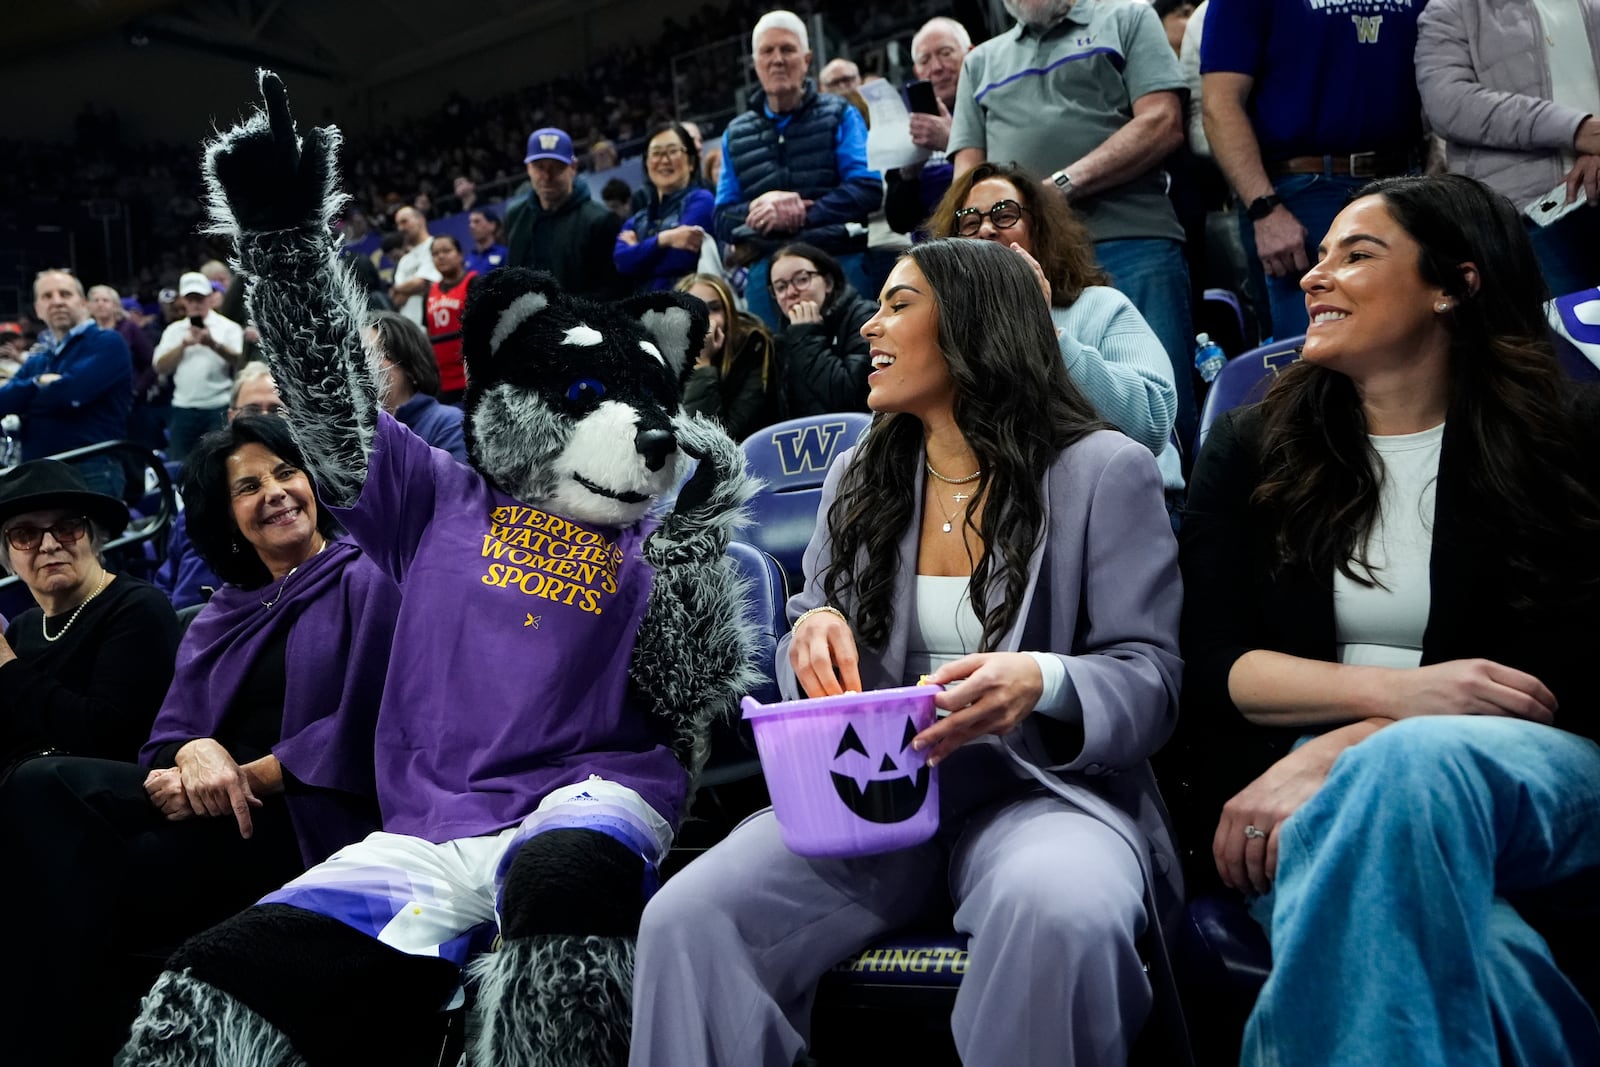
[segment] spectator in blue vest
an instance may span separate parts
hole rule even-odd
[[[745,293],[749,308],[772,328],[781,328],[782,319],[768,289],[771,253],[790,240],[801,240],[835,256],[851,282],[862,291],[875,292],[877,287],[864,273],[861,262],[867,241],[867,218],[882,202],[882,178],[866,166],[866,126],[860,115],[842,97],[820,93],[807,74],[812,60],[806,26],[792,11],[774,10],[762,15],[752,33],[753,58],[760,89],[749,97],[750,109],[733,120],[724,134],[715,208],[715,233],[719,240],[735,246],[732,264],[750,266]]]
[[[132,405],[132,360],[127,343],[115,331],[102,329],[91,319],[82,283],[68,271],[48,270],[37,275],[34,283],[35,313],[51,331],[41,350],[32,355],[0,390],[0,415],[15,414],[21,417],[22,460],[26,461],[126,436],[128,415]],[[100,456],[77,466],[91,490],[120,498],[124,479],[120,465]]]

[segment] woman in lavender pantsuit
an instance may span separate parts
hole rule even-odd
[[[1181,667],[1176,645],[1181,590],[1157,467],[1148,449],[1104,427],[1066,373],[1037,276],[1016,252],[980,241],[935,240],[914,247],[889,276],[878,313],[862,329],[874,353],[869,402],[878,417],[864,442],[831,469],[805,565],[807,585],[788,605],[794,628],[778,649],[779,680],[787,698],[909,685],[925,674],[948,687],[936,700],[944,716],[913,741],[941,765],[941,832],[930,842],[893,853],[836,861],[801,858],[782,845],[772,813],[759,813],[666,884],[644,913],[636,968],[633,1065],[792,1065],[804,1050],[815,983],[832,964],[886,932],[953,902],[955,928],[970,937],[970,958],[951,1024],[964,1063],[1107,1064],[1122,1062],[1153,1004],[1139,948],[1162,954],[1160,927],[1182,895],[1164,811],[1146,761],[1173,729]]]

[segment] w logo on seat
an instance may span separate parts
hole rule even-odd
[[[777,451],[784,476],[794,476],[811,471],[825,472],[832,461],[840,439],[846,428],[846,422],[835,422],[807,426],[771,434],[771,438]]]
[[[1378,42],[1383,15],[1368,16],[1352,15],[1351,17],[1356,26],[1358,35],[1358,42],[1365,44]]]

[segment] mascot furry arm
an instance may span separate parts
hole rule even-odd
[[[295,433],[327,504],[353,505],[362,491],[381,402],[360,333],[366,316],[364,296],[338,261],[338,243],[329,224],[347,199],[337,187],[338,130],[325,126],[297,135],[283,84],[274,73],[258,74],[264,105],[208,146],[204,165],[212,233],[231,237],[238,250],[236,266],[250,282],[249,303],[262,338],[261,346],[285,399]],[[680,413],[671,424],[680,451],[700,460],[699,467],[643,550],[655,570],[654,586],[629,671],[635,696],[669,727],[673,751],[692,777],[700,771],[706,756],[707,727],[713,716],[730,714],[758,677],[749,665],[750,636],[740,608],[742,589],[725,564],[723,552],[755,484],[745,473],[739,448],[709,421]],[[707,325],[697,314],[687,329],[664,311],[644,311],[639,320],[662,344],[686,357],[696,349]],[[498,471],[486,468],[475,444],[474,465],[504,489],[517,492]]]

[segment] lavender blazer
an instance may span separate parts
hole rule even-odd
[[[1079,706],[1083,744],[1074,752],[1050,751],[1034,716],[1010,735],[976,741],[996,746],[1017,770],[1120,833],[1138,857],[1145,874],[1149,915],[1165,931],[1174,931],[1183,893],[1181,873],[1167,818],[1148,760],[1175,729],[1182,665],[1177,641],[1182,595],[1176,544],[1164,504],[1161,478],[1151,451],[1115,431],[1094,432],[1061,453],[1043,481],[1047,534],[1029,562],[1029,580],[1017,619],[997,650],[1049,652],[1061,657]],[[860,671],[865,689],[901,685],[912,610],[921,514],[918,510],[901,539],[895,585],[894,620],[884,649],[861,649]],[[852,448],[833,463],[824,485],[817,527],[803,559],[807,585],[786,605],[790,621],[824,601],[819,577],[831,558],[825,519],[853,453]],[[777,675],[786,700],[802,695],[788,657],[788,635],[777,646]],[[837,604],[850,616],[851,603]]]

